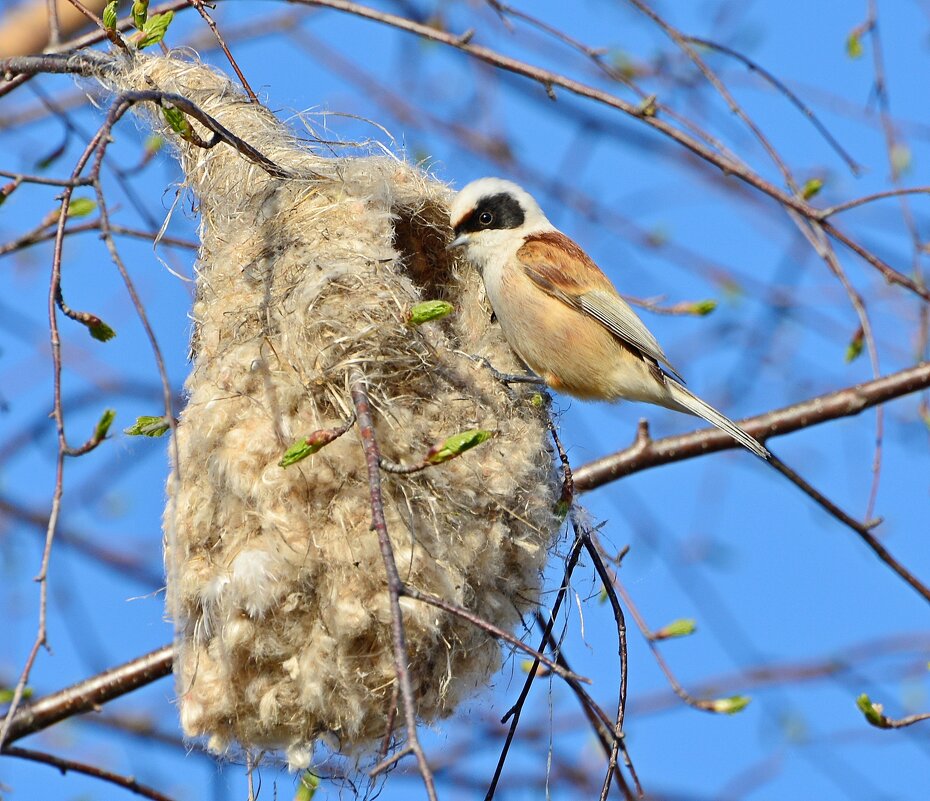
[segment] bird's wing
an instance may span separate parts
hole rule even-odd
[[[517,258],[525,274],[543,291],[595,319],[622,341],[663,365],[678,380],[684,382],[668,359],[658,342],[634,311],[618,294],[610,281],[579,246],[562,233],[555,231],[528,236],[525,243],[517,252]],[[584,263],[583,275],[579,275],[578,262]]]

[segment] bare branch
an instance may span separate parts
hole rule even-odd
[[[829,421],[860,414],[865,410],[899,397],[930,387],[930,362],[921,364],[883,377],[809,399],[805,401],[740,421],[740,426],[761,442]],[[741,447],[724,433],[711,428],[686,434],[654,440],[640,440],[629,447],[575,469],[574,473],[576,489],[581,492],[590,490],[627,475],[661,465]]]
[[[689,35],[683,37],[685,41],[722,53],[736,59],[746,66],[751,72],[755,72],[782,94],[806,117],[831,147],[847,165],[854,175],[860,175],[863,169],[842,146],[815,114],[785,83],[772,73],[742,53],[725,45],[703,38]]]
[[[19,708],[11,720],[6,742],[11,743],[28,735],[45,729],[62,720],[84,713],[98,710],[100,706],[170,674],[172,669],[173,646],[167,645],[150,653],[104,672]]]
[[[831,420],[854,415],[889,400],[930,386],[930,362],[891,375],[741,421],[740,426],[763,443],[770,438]],[[581,491],[592,489],[626,475],[663,464],[680,461],[700,455],[738,447],[724,432],[703,430],[689,434],[657,440],[645,439],[639,435],[631,447],[580,467],[575,473],[576,487]],[[777,459],[773,466],[845,524],[852,528],[876,555],[926,600],[930,603],[930,590],[897,561],[871,532],[871,522],[859,523],[844,513]]]
[[[70,771],[83,774],[124,788],[139,796],[156,801],[173,801],[170,797],[165,795],[154,789],[137,781],[133,777],[121,775],[108,770],[80,762],[59,757],[35,750],[16,747],[6,747],[0,750],[0,755],[16,757],[52,766],[64,774]]]
[[[907,195],[930,195],[930,186],[921,186],[917,187],[902,187],[874,193],[819,210],[818,219],[824,220],[833,215],[877,201],[882,199]]]

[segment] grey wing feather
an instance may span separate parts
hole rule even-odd
[[[581,309],[596,319],[619,338],[638,349],[644,354],[654,359],[666,368],[676,380],[685,383],[670,362],[656,339],[628,304],[616,294],[602,290],[593,290],[581,294],[578,299]]]

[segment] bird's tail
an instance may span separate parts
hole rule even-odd
[[[767,460],[772,456],[769,451],[754,438],[718,411],[673,380],[667,380],[667,385],[670,390],[673,401],[684,411],[702,418],[725,432],[742,445],[755,454]]]

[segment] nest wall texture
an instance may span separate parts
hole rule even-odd
[[[518,367],[489,311],[478,274],[448,261],[448,189],[421,171],[392,157],[325,157],[317,154],[220,74],[188,58],[138,57],[110,81],[119,89],[154,89],[183,95],[279,165],[305,178],[275,179],[224,143],[208,150],[178,140],[181,162],[202,214],[191,373],[186,383],[188,401],[176,431],[179,462],[172,466],[164,521],[168,611],[177,628],[176,674],[182,725],[188,736],[209,736],[210,747],[282,748],[293,768],[308,765],[316,739],[333,735],[340,751],[356,751],[384,736],[395,679],[385,570],[370,516],[369,489],[362,445],[356,428],[298,464],[283,469],[278,463],[289,444],[313,431],[338,426],[351,415],[348,375],[359,368],[368,379],[379,443],[387,459],[418,462],[432,445],[464,429],[492,429],[496,437],[452,461],[409,476],[384,475],[385,513],[402,581],[457,604],[506,629],[538,600],[541,568],[559,524],[553,514],[556,492],[544,416],[526,389],[510,393],[468,354],[485,356],[501,371]],[[483,687],[500,662],[500,644],[473,625],[414,600],[401,600],[419,719],[427,722],[450,714],[464,697]],[[448,299],[456,311],[443,320],[412,328],[405,320],[410,305],[424,299]],[[159,114],[147,120],[176,141]]]

